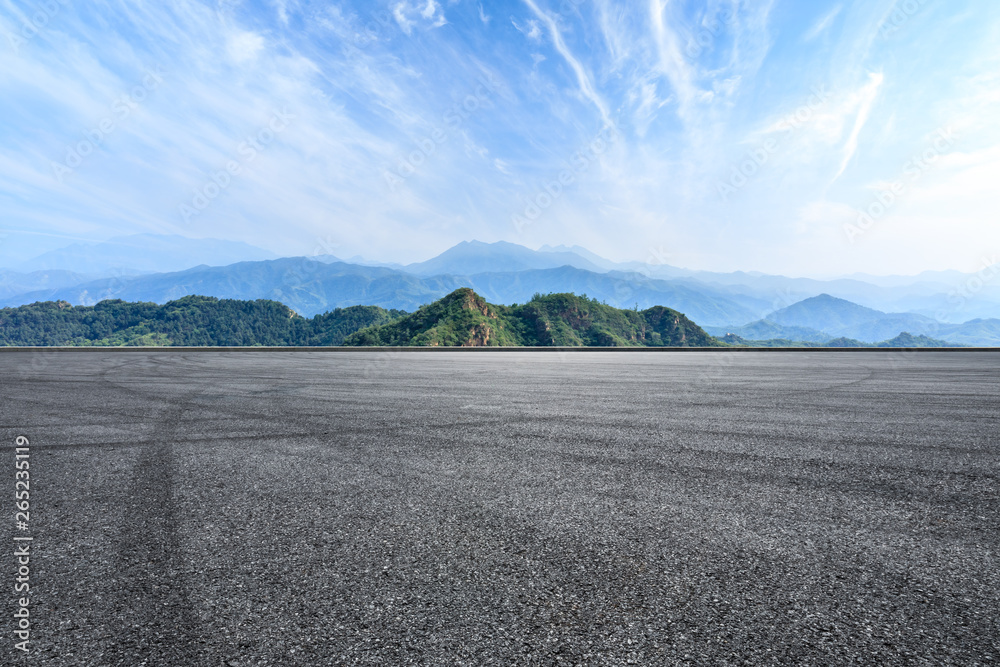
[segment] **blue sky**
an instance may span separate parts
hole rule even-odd
[[[1000,4],[992,0],[862,0],[858,2],[591,0],[305,2],[293,0],[246,2],[15,2],[0,0],[0,263],[10,263],[77,241],[148,232],[240,240],[286,255],[334,254],[403,262],[423,260],[462,240],[509,241],[533,247],[576,243],[612,259],[662,262],[692,268],[826,276],[862,271],[883,274],[950,268],[973,271],[1000,251],[1000,123]]]

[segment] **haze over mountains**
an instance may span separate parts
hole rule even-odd
[[[1000,264],[985,268],[977,274],[938,272],[909,277],[856,276],[825,281],[745,272],[719,273],[688,270],[660,263],[653,252],[649,262],[614,263],[580,247],[544,247],[536,251],[510,243],[464,242],[427,261],[401,266],[358,257],[346,262],[332,256],[274,258],[268,251],[244,244],[139,234],[88,247],[74,246],[49,253],[0,272],[0,306],[17,306],[38,301],[59,300],[87,306],[108,298],[163,303],[193,294],[235,299],[271,299],[282,302],[307,318],[340,307],[367,305],[413,311],[462,287],[470,287],[492,304],[526,303],[535,294],[575,292],[619,308],[666,306],[682,313],[714,335],[732,333],[749,340],[780,338],[819,343],[843,336],[867,342],[885,341],[903,332],[971,345],[1000,345]]]
[[[876,343],[893,338],[903,332],[966,345],[996,345],[1000,339],[1000,319],[979,319],[959,324],[944,323],[916,313],[885,313],[824,294],[802,301],[769,314],[766,318],[737,328],[705,326],[707,332],[719,336],[731,333],[748,340],[782,339],[807,342],[826,343],[836,338],[848,338],[867,343]]]
[[[12,267],[15,271],[28,272],[55,270],[68,271],[91,276],[126,275],[145,273],[177,271],[201,264],[221,266],[241,261],[273,259],[278,258],[274,253],[245,243],[215,239],[195,239],[174,235],[137,234],[112,238],[100,243],[78,243],[47,252]]]

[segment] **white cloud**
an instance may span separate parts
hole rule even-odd
[[[959,151],[943,153],[928,165],[928,178],[919,180],[914,186],[912,200],[921,206],[933,205],[948,209],[978,209],[983,223],[994,226],[987,208],[989,200],[994,199],[997,188],[997,180],[1000,173],[1000,145],[967,152]]]
[[[776,271],[885,268],[936,261],[938,245],[954,258],[994,237],[1000,160],[986,150],[999,144],[998,23],[991,39],[973,29],[983,21],[931,26],[930,15],[911,21],[890,40],[871,38],[872,6],[832,0],[808,31],[781,11],[768,19],[769,1],[709,0],[691,13],[691,3],[595,1],[557,14],[557,0],[528,0],[514,23],[521,32],[491,31],[489,49],[452,30],[433,31],[453,12],[475,27],[489,22],[484,1],[391,0],[377,17],[363,0],[325,5],[304,30],[288,31],[284,22],[299,19],[296,0],[267,0],[268,31],[243,3],[178,0],[170,5],[126,3],[102,5],[121,30],[110,31],[72,4],[14,56],[0,48],[0,96],[5,106],[0,138],[0,192],[5,226],[55,234],[98,237],[144,230],[237,238],[283,252],[310,252],[314,238],[332,235],[345,251],[391,260],[421,259],[463,237],[515,240],[509,218],[537,184],[551,178],[593,138],[595,119],[621,115],[622,137],[596,158],[529,232],[540,243],[579,243],[621,258],[645,259],[649,247],[676,246],[679,265]],[[938,126],[955,126],[959,144],[943,156],[863,241],[844,250],[841,221],[902,173],[901,166]],[[189,227],[181,227],[176,208],[232,158],[244,137],[260,129],[279,103],[298,117]],[[63,185],[54,180],[49,166],[111,112],[111,104],[158,64],[166,65],[165,83],[116,128]],[[716,184],[770,138],[779,145],[726,206],[718,203]],[[436,128],[447,135],[397,191],[388,190],[382,176],[423,147]],[[442,115],[474,93],[482,99],[454,130]],[[709,30],[712,43],[695,57],[688,48],[692,30]],[[826,83],[832,90],[826,103],[808,107],[812,87]],[[739,14],[716,28],[711,21],[724,9],[739,6]],[[0,16],[0,37],[19,28],[15,18]],[[890,248],[899,239],[915,255],[905,260]],[[804,121],[792,128],[780,122],[805,109]],[[496,85],[476,93],[487,71]],[[399,32],[421,35],[421,48]]]
[[[227,51],[231,59],[238,64],[242,64],[247,62],[256,58],[258,54],[264,47],[265,43],[263,37],[254,33],[241,31],[230,36],[227,42]]]
[[[511,21],[515,28],[531,40],[536,41],[540,41],[542,33],[539,25],[537,21],[530,19],[527,21],[527,25],[523,26],[517,23],[517,22],[512,16]]]
[[[693,82],[693,73],[680,51],[678,40],[675,34],[666,24],[664,14],[667,3],[663,0],[650,0],[649,7],[655,42],[659,58],[658,65],[659,70],[670,82],[677,95],[679,103],[679,115],[686,120],[691,120],[691,103],[701,97],[697,88]]]
[[[607,105],[596,92],[590,77],[579,61],[572,53],[566,45],[562,35],[554,19],[547,13],[542,11],[533,0],[523,0],[548,28],[555,48],[573,70],[576,75],[581,94],[596,106],[606,127],[615,125],[610,117]]]
[[[600,0],[597,6],[599,24],[611,58],[608,68],[612,71],[617,71],[622,64],[631,56],[631,42],[627,29],[627,8],[620,5],[611,6],[609,0]]]
[[[843,174],[857,149],[859,136],[867,121],[884,78],[881,73],[870,73],[869,78],[869,84],[863,88],[858,111],[852,131],[845,145],[843,158],[838,171],[833,179],[835,181]]]
[[[414,22],[407,18],[407,12],[408,6],[406,2],[400,2],[393,8],[393,15],[400,28],[406,35],[411,35]]]
[[[432,27],[441,27],[447,23],[443,10],[436,0],[428,0],[422,7],[416,3],[412,4],[404,0],[393,6],[393,16],[400,28],[405,34],[410,35],[413,29],[421,19]]]
[[[811,41],[816,38],[830,27],[843,9],[843,5],[838,4],[829,12],[818,20],[803,36],[803,41]]]
[[[644,81],[639,83],[634,90],[630,92],[630,102],[637,104],[633,119],[637,133],[640,137],[645,135],[648,128],[655,116],[657,111],[669,102],[669,99],[663,101],[658,97],[656,82]]]
[[[287,27],[289,24],[289,0],[275,0],[275,6],[279,19],[283,25]]]

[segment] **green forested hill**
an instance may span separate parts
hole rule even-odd
[[[346,336],[364,327],[381,324],[402,316],[405,312],[370,306],[357,306],[339,309],[308,319],[298,316],[284,304],[266,300],[246,301],[197,296],[189,296],[161,305],[150,303],[129,303],[119,300],[103,301],[92,307],[72,306],[65,302],[41,302],[15,308],[0,309],[0,346],[106,345],[117,346],[158,345],[171,346],[240,346],[339,345]]]
[[[508,306],[490,304],[470,289],[463,288],[396,321],[363,329],[345,339],[344,345],[448,346],[720,346],[719,342],[677,311],[659,306],[642,311],[618,309],[588,298],[571,294],[537,295],[527,304]]]
[[[508,306],[490,304],[469,288],[462,288],[411,313],[372,306],[339,308],[309,319],[298,315],[284,304],[268,300],[251,301],[189,296],[163,304],[109,300],[87,307],[60,302],[40,302],[15,308],[0,308],[0,346],[469,346],[716,347],[960,347],[940,340],[904,333],[891,340],[871,344],[845,338],[819,343],[784,340],[747,340],[731,334],[716,340],[678,311],[659,306],[640,311],[616,309],[589,297],[570,294],[535,295],[528,303]]]
[[[522,345],[522,339],[513,322],[506,315],[507,307],[490,305],[470,289],[462,288],[439,300],[421,307],[416,312],[389,323],[366,328],[353,334],[345,339],[344,344],[356,346],[511,346]]]
[[[526,304],[507,306],[489,304],[471,289],[460,289],[411,313],[372,306],[343,307],[307,320],[279,302],[264,300],[248,301],[189,296],[162,305],[109,300],[90,307],[72,306],[65,302],[41,302],[21,307],[0,309],[0,346],[335,346],[340,345],[373,346],[717,346],[721,344],[682,314],[668,308],[656,307],[642,311],[617,309],[584,296],[569,294],[538,295]]]

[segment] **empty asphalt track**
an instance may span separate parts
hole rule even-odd
[[[0,353],[0,497],[14,515],[14,437],[28,437],[31,451],[31,655],[14,650],[14,517],[2,528],[3,641],[0,664],[199,666],[368,664],[498,665],[993,664],[1000,662],[1000,418],[1000,353],[717,353],[81,352]]]

